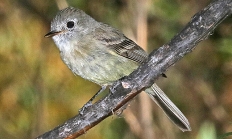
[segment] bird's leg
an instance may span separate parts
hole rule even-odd
[[[92,101],[102,92],[106,89],[107,86],[105,85],[101,87],[101,88],[90,100],[85,104],[84,105],[79,111],[79,112],[82,116],[84,110],[86,110],[84,109],[92,105]]]

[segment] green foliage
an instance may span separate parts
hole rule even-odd
[[[221,137],[220,135],[218,139],[224,139],[230,136],[232,136],[232,132],[228,132],[224,134],[221,135]]]
[[[216,133],[214,124],[211,122],[205,121],[207,122],[205,122],[201,125],[200,130],[198,134],[197,139],[216,139]]]

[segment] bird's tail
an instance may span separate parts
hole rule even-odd
[[[165,113],[172,122],[178,126],[180,130],[185,131],[191,131],[191,128],[189,123],[187,119],[184,115],[175,105],[165,94],[156,84],[154,84],[149,88],[144,91],[151,97],[151,98]]]

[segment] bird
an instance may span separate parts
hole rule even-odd
[[[92,100],[100,93],[119,79],[130,74],[132,72],[147,59],[148,55],[142,48],[133,41],[127,37],[119,30],[107,24],[97,21],[82,10],[72,7],[67,7],[66,9],[60,10],[51,22],[51,31],[44,36],[47,37],[52,37],[56,45],[60,52],[61,59],[74,74],[97,84],[101,86],[101,89],[86,103],[92,105]],[[150,97],[164,112],[169,119],[182,131],[191,131],[191,128],[187,118],[183,114],[160,88],[154,83],[151,87],[145,90],[145,91]]]

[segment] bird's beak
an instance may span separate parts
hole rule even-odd
[[[51,31],[44,36],[44,37],[48,37],[46,38],[51,37],[52,37],[56,35],[60,34],[65,31],[58,31],[52,30],[54,31]]]

